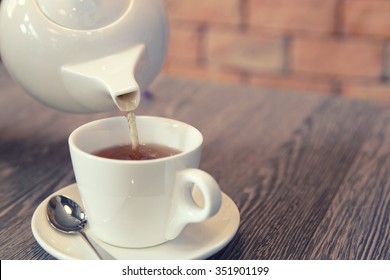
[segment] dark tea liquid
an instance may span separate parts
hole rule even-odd
[[[162,158],[171,156],[180,153],[180,151],[176,149],[162,145],[158,144],[153,144],[147,143],[149,144],[138,144],[137,148],[135,149],[130,145],[117,146],[109,147],[92,153],[97,156],[111,159],[128,160],[148,160]]]
[[[136,119],[134,111],[126,111],[128,112],[123,112],[127,119],[130,135],[130,145],[116,146],[109,147],[92,153],[97,156],[111,159],[128,160],[146,160],[162,158],[171,156],[180,153],[180,151],[163,145],[155,144],[139,144],[137,125],[136,127]]]

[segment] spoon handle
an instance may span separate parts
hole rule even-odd
[[[102,260],[115,260],[115,258],[100,246],[94,241],[88,237],[86,233],[84,231],[80,231],[80,233],[87,242],[92,248],[98,257]]]

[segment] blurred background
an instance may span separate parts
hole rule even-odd
[[[170,75],[221,82],[246,84],[264,87],[318,94],[331,94],[371,100],[378,102],[390,101],[390,0],[165,0],[170,23],[170,48],[163,72]]]
[[[228,83],[235,83],[314,94],[329,94],[371,100],[377,102],[390,101],[390,0],[163,0],[166,4],[170,27],[170,41],[169,52],[162,73],[174,76]]]

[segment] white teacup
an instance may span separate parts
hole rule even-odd
[[[203,221],[217,213],[221,204],[221,193],[217,182],[207,173],[198,169],[203,138],[201,133],[195,128],[182,122],[165,118],[144,116],[136,119],[140,143],[153,143],[167,146],[180,150],[179,154],[163,158],[150,160],[118,160],[99,157],[91,154],[101,149],[117,145],[130,144],[130,139],[127,119],[123,117],[117,117],[104,119],[85,124],[73,131],[69,138],[69,144],[73,167],[78,187],[88,218],[88,224],[93,234],[105,242],[116,246],[132,248],[146,247],[157,245],[177,237],[187,224]],[[191,196],[194,187],[203,195],[202,207],[198,205]]]

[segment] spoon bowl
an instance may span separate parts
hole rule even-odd
[[[80,233],[82,236],[92,248],[100,259],[115,259],[102,248],[95,242],[86,235],[84,228],[87,223],[87,217],[83,209],[76,202],[69,198],[65,196],[61,195],[57,195],[52,197],[49,201],[47,205],[47,216],[50,223],[54,228],[64,233],[71,234]]]
[[[54,227],[62,232],[67,233],[75,233],[79,232],[84,229],[87,222],[87,218],[82,208],[74,201],[64,196],[57,195],[51,198],[48,203],[47,210],[47,215],[50,222]]]

